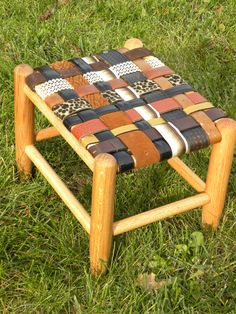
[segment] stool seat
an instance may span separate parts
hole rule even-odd
[[[111,154],[117,161],[119,172],[123,172],[135,168],[140,168],[167,159],[204,148],[210,145],[221,141],[221,134],[216,126],[215,121],[226,116],[224,111],[215,107],[177,74],[146,48],[140,46],[139,48],[110,50],[87,57],[70,59],[35,68],[33,73],[26,77],[26,83],[34,93],[39,96],[87,150],[94,157],[102,153]]]
[[[201,207],[203,225],[217,228],[223,210],[236,140],[236,121],[227,117],[222,110],[216,108],[177,74],[162,62],[149,50],[145,48],[139,39],[131,38],[126,41],[123,49],[105,51],[89,57],[75,58],[35,68],[25,64],[17,65],[14,71],[14,96],[16,161],[20,174],[30,177],[33,164],[39,170],[89,235],[90,266],[92,274],[96,276],[107,271],[112,245],[113,236]],[[142,212],[138,208],[138,213],[119,220],[114,219],[116,180],[118,173],[159,162],[166,159],[168,164],[198,193],[189,197]],[[35,144],[39,141],[46,140],[56,136],[62,136],[93,173],[91,208],[90,212],[83,206],[42,155]],[[177,156],[203,148],[212,145],[207,174],[206,183]],[[37,108],[50,123],[51,127],[36,130],[34,120],[34,108]],[[146,192],[141,188],[140,193]]]

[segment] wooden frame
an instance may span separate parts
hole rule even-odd
[[[47,106],[44,101],[25,84],[25,78],[34,70],[28,65],[20,65],[15,68],[14,74],[15,94],[15,125],[16,159],[17,166],[20,172],[25,175],[30,175],[33,163],[36,166],[69,208],[76,218],[90,235],[90,252],[91,270],[93,274],[97,275],[106,271],[111,249],[113,235],[117,235],[129,231],[156,221],[170,217],[202,206],[202,223],[216,229],[222,213],[236,140],[236,121],[229,119],[220,119],[215,123],[222,136],[221,142],[213,145],[206,183],[201,180],[190,168],[177,157],[168,160],[169,165],[181,175],[198,193],[188,198],[123,219],[119,221],[113,222],[114,212],[114,201],[117,166],[115,159],[110,154],[100,154],[94,159],[88,152],[65,127]],[[36,141],[44,140],[61,135],[93,172],[93,184],[91,217],[43,157],[34,145]],[[51,127],[34,132],[34,106],[39,109],[52,125]],[[131,39],[125,42],[125,48],[130,49],[142,46],[142,42],[137,39]]]

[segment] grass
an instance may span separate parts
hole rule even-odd
[[[15,167],[14,157],[13,86],[12,70],[18,63],[28,63],[35,66],[57,60],[88,54],[109,48],[122,46],[128,37],[138,37],[166,63],[214,103],[227,111],[232,118],[236,116],[235,62],[236,46],[235,34],[236,30],[235,18],[236,4],[234,0],[222,1],[209,0],[199,1],[142,0],[118,1],[61,1],[59,5],[55,1],[1,0],[0,5],[0,111],[0,208],[0,303],[1,313],[236,313],[236,230],[235,226],[236,190],[236,164],[234,160],[223,218],[217,233],[201,230],[201,213],[196,210],[175,218],[153,224],[115,238],[112,262],[108,275],[93,281],[89,272],[88,237],[38,172],[30,182],[21,182]],[[117,185],[116,218],[124,217],[155,206],[193,194],[192,189],[164,164],[146,168],[139,171],[119,176]],[[79,198],[86,208],[90,207],[91,174],[68,146],[60,139],[54,139],[39,145],[40,149]],[[150,293],[136,282],[140,274],[154,272],[157,282],[164,280],[166,284]],[[209,154],[207,150],[190,155],[188,159],[190,165],[204,177]],[[38,19],[48,9],[53,13],[49,19],[42,21]],[[49,124],[39,116],[36,125],[45,127]],[[196,231],[201,241],[193,241]]]

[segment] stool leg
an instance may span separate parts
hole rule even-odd
[[[110,154],[100,154],[95,159],[93,179],[92,204],[91,215],[90,240],[90,265],[92,274],[95,276],[105,272],[108,264],[112,242],[112,236],[114,209],[114,203],[115,189],[117,166],[116,160]]]
[[[27,97],[24,92],[25,78],[34,71],[30,66],[25,64],[21,64],[16,67],[14,71],[14,96],[15,118],[15,134],[16,156],[16,161],[18,169],[23,174],[27,175],[31,174],[32,166],[32,162],[25,153],[25,146],[34,144],[35,140],[34,129],[34,107],[31,101]]]
[[[234,148],[236,141],[236,121],[229,119],[221,119],[216,123],[217,127],[221,133],[222,137],[221,142],[213,145],[212,151],[210,159],[206,183],[206,192],[210,197],[210,202],[202,207],[202,221],[203,225],[207,225],[212,227],[213,229],[217,228],[222,212],[224,205],[226,194],[228,181],[234,152]]]

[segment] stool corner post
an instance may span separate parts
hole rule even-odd
[[[125,41],[124,45],[124,49],[125,48],[129,50],[131,50],[137,48],[142,48],[143,46],[143,44],[141,40],[137,38],[129,38],[129,39]]]
[[[114,205],[117,164],[115,158],[108,154],[100,154],[95,158],[93,178],[92,204],[91,215],[90,240],[90,266],[92,274],[96,276],[106,272],[112,246],[113,230]]]
[[[17,167],[20,173],[27,176],[31,174],[32,167],[32,163],[28,156],[26,155],[25,150],[26,145],[33,145],[35,141],[34,126],[34,105],[24,93],[25,80],[27,76],[33,73],[33,68],[26,64],[21,64],[16,66],[14,70],[14,100],[15,122],[15,139],[16,155],[16,159]]]
[[[227,189],[228,182],[234,153],[234,149],[236,141],[236,121],[228,118],[217,120],[216,125],[219,130],[221,134],[222,138],[220,142],[213,145],[209,163],[207,178],[206,183],[206,192],[210,197],[210,202],[203,206],[202,211],[202,221],[203,225],[216,229],[219,223],[222,213],[225,201]]]

